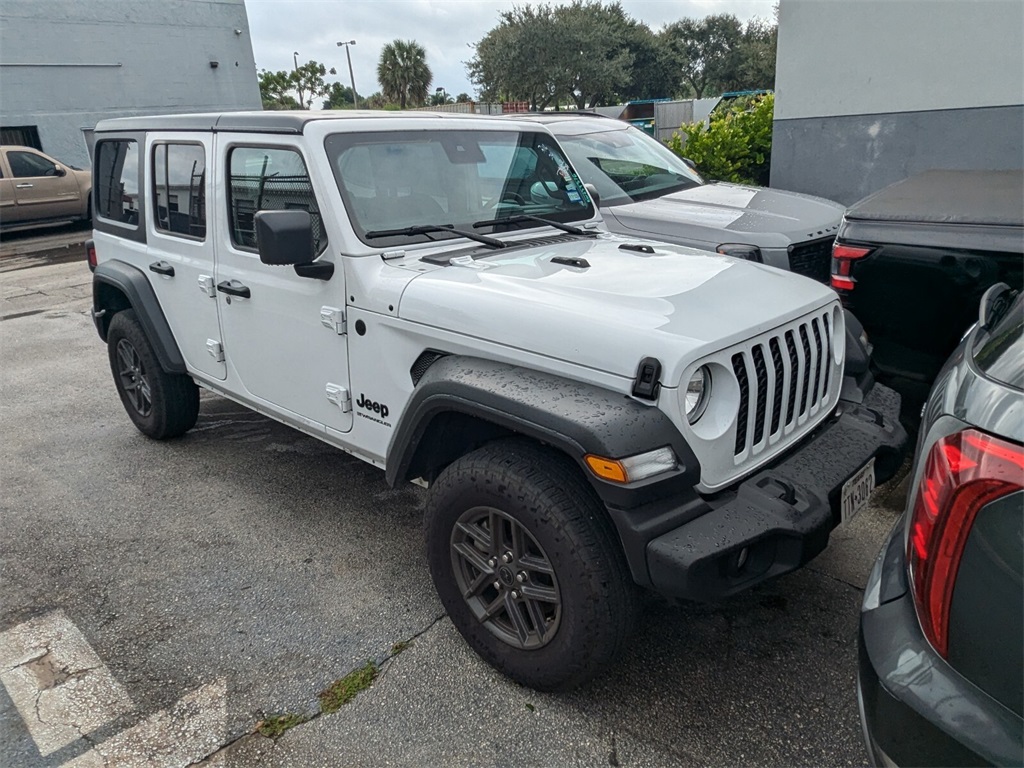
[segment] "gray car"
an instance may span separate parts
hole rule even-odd
[[[828,200],[792,192],[720,182],[707,183],[694,169],[660,142],[627,123],[595,115],[572,113],[550,113],[525,116],[548,127],[556,137],[582,179],[598,193],[600,210],[610,231],[630,236],[641,235],[668,242],[732,255],[790,270],[826,283],[829,279],[832,246],[844,212],[843,206]]]
[[[924,408],[907,509],[888,538],[868,580],[860,623],[858,694],[868,750],[874,764],[928,766],[1021,765],[1024,754],[1024,456],[1024,300],[1001,283],[985,293],[977,322],[944,367]]]

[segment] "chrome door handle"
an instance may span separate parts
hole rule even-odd
[[[30,183],[20,183],[15,185],[17,189],[18,188],[30,188],[34,187],[34,185]]]

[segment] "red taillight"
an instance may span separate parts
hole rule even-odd
[[[919,485],[912,514],[907,552],[916,607],[922,628],[930,643],[944,658],[948,652],[948,622],[956,576],[965,545],[975,518],[980,509],[996,499],[1024,488],[1024,447],[969,429],[940,439],[930,450]]]
[[[94,271],[97,265],[97,257],[95,245],[93,240],[88,240],[85,244],[87,262],[90,269]]]
[[[856,282],[852,277],[852,262],[865,257],[871,253],[872,249],[839,244],[838,242],[833,244],[832,255],[831,284],[833,288],[849,291],[853,290]]]

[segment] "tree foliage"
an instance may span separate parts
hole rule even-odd
[[[774,85],[776,25],[756,18],[744,25],[731,14],[719,14],[700,19],[683,19],[657,32],[627,15],[618,2],[604,3],[599,0],[574,0],[570,5],[542,5],[515,7],[500,14],[499,23],[476,44],[475,54],[465,66],[483,101],[527,101],[536,111],[564,105],[581,108],[640,99],[713,95],[727,91],[770,89]]]
[[[774,102],[773,93],[760,96],[736,100],[725,109],[714,112],[707,128],[702,122],[683,125],[667,143],[674,152],[693,161],[701,173],[711,179],[764,186],[769,183]]]
[[[258,75],[258,79],[263,108],[267,110],[296,109],[300,108],[298,101],[291,93],[293,82],[290,73],[283,71],[274,72],[267,70],[261,70]]]
[[[377,69],[377,76],[384,95],[390,101],[399,103],[402,110],[409,106],[421,106],[426,103],[428,89],[432,80],[432,73],[426,62],[426,53],[424,48],[414,41],[396,40],[383,46]]]
[[[336,70],[332,67],[329,71],[322,63],[311,60],[292,72],[263,70],[257,75],[264,109],[272,110],[289,109],[308,109],[315,98],[326,96],[331,89],[323,80],[327,74],[336,75]]]
[[[334,82],[328,87],[322,107],[324,109],[346,109],[354,107],[353,93],[352,88],[339,82]],[[362,102],[366,101],[365,97],[360,95],[358,99]]]

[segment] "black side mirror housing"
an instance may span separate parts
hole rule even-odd
[[[265,264],[286,266],[312,263],[315,257],[311,214],[306,210],[263,210],[256,213],[254,218],[257,244],[261,262]]]
[[[595,185],[589,182],[584,184],[584,187],[587,191],[592,201],[595,208],[600,208],[600,195]]]
[[[57,165],[54,169],[54,175],[57,177],[63,177],[67,175],[67,171],[64,167]]]

